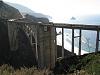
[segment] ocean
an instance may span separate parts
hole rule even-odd
[[[97,35],[96,31],[88,30],[82,30],[82,40],[81,44],[82,52],[81,54],[84,54],[90,52],[94,52],[96,47],[96,33]],[[78,24],[93,25],[100,25],[100,15],[85,15],[87,16],[75,17],[74,21],[73,19],[72,21],[71,18],[68,22],[67,20],[67,23],[74,24]],[[71,51],[72,37],[72,30],[70,29],[64,29],[64,48],[70,51]],[[79,38],[75,38],[74,41],[75,41],[74,44],[75,53],[78,54],[79,46]],[[57,43],[58,45],[62,45],[62,41],[61,43],[62,39],[61,41],[62,37],[62,35],[58,35],[57,38]],[[76,29],[73,31],[75,32],[74,35],[77,36],[79,35],[79,31],[80,30]],[[63,30],[61,28],[57,28],[57,33],[62,32],[61,30]],[[99,45],[99,51],[100,49],[100,43]],[[100,33],[99,34],[100,36]]]

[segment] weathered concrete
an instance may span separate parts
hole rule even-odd
[[[49,67],[50,68],[54,67],[56,57],[55,59],[55,41],[54,43],[55,38],[54,29],[55,31],[54,27],[50,26],[43,25],[43,24],[34,23],[30,23],[16,22],[12,22],[8,21],[6,22],[8,26],[8,34],[10,46],[10,50],[12,51],[16,51],[20,50],[19,48],[23,49],[24,46],[21,45],[25,43],[23,39],[23,38],[27,37],[25,38],[28,38],[30,46],[30,48],[34,49],[33,52],[33,53],[35,56],[36,60],[38,63],[38,67],[42,68],[46,67],[47,68]],[[25,35],[22,39],[18,39],[21,38],[21,33],[18,31],[22,30],[23,34],[25,34]],[[19,42],[22,41],[21,43]]]

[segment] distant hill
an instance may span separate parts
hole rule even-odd
[[[2,1],[0,1],[0,18],[9,19],[15,19],[22,18],[22,16],[18,10],[18,9],[15,8],[7,4]]]
[[[37,13],[34,11],[22,5],[13,3],[6,2],[7,4],[12,6],[19,10],[22,14],[29,14],[33,16],[39,18],[43,18],[41,17],[46,18],[50,18],[50,16],[42,14],[43,13]]]
[[[24,15],[25,18],[15,20],[17,21],[21,21],[30,22],[39,23],[40,22],[45,23],[49,23],[49,20],[47,18],[41,17],[43,18],[38,18],[28,14]]]
[[[16,20],[19,21],[32,22],[39,23],[37,22],[48,23],[49,22],[49,18],[48,20],[49,16],[39,13],[37,13],[26,7],[19,4],[11,3],[6,2],[7,4],[14,7],[19,10],[21,14],[23,17],[23,18]]]

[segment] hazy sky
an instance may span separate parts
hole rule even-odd
[[[2,0],[5,1],[13,3],[17,3],[25,6],[31,9],[36,12],[45,14],[51,16],[53,19],[53,21],[58,22],[66,22],[66,20],[72,16],[89,15],[87,14],[99,14],[100,12],[100,0]]]

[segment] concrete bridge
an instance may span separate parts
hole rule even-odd
[[[35,51],[32,52],[35,52],[36,57],[38,64],[39,67],[49,67],[47,66],[53,67],[55,62],[55,47],[54,38],[55,40],[54,35],[55,37],[54,31],[54,27],[53,29],[52,25],[49,25],[47,26],[40,23],[32,23],[18,22],[8,21],[6,22],[8,26],[8,33],[10,44],[10,50],[17,50],[19,45],[18,43],[18,39],[17,37],[19,29],[23,30],[24,31],[26,35],[29,40],[32,47],[35,47]]]
[[[8,34],[9,40],[10,50],[12,51],[16,51],[20,45],[19,44],[18,34],[19,30],[22,30],[25,34],[28,39],[29,39],[30,45],[34,48],[35,46],[35,51],[33,48],[33,52],[35,52],[35,56],[38,63],[38,66],[41,67],[50,67],[50,68],[54,67],[57,57],[57,45],[56,47],[57,43],[56,45],[57,42],[56,35],[57,37],[56,28],[62,28],[62,56],[64,59],[64,29],[68,28],[71,29],[72,29],[72,51],[74,54],[74,37],[75,39],[74,33],[74,29],[79,29],[80,32],[78,37],[79,37],[79,55],[81,55],[81,37],[82,33],[81,35],[82,30],[92,30],[97,31],[96,47],[96,51],[95,49],[96,53],[98,51],[99,43],[100,39],[99,41],[99,34],[100,26],[94,25],[82,25],[68,24],[52,23],[45,24],[41,23],[29,23],[17,21],[2,21],[7,25],[8,29]]]

